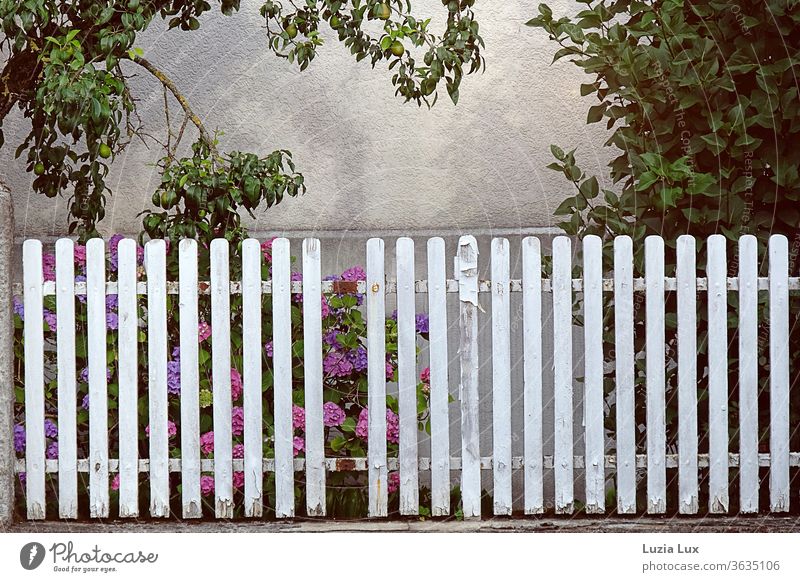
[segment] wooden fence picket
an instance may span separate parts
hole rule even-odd
[[[544,512],[543,472],[544,457],[543,453],[542,342],[542,299],[541,244],[537,237],[525,237],[522,242],[523,334],[523,384],[524,492],[524,513],[529,514],[539,514]]]
[[[553,240],[552,290],[553,298],[553,335],[554,399],[554,462],[555,484],[555,513],[572,513],[574,502],[573,399],[572,288],[571,239],[560,235]]]
[[[727,330],[728,320],[726,237],[722,235],[711,235],[707,242],[708,312],[708,334],[707,338],[708,354],[709,428],[709,508],[712,513],[727,513],[729,505],[728,388],[728,334]]]
[[[118,367],[119,396],[118,407],[119,429],[119,517],[139,517],[139,456],[138,441],[140,433],[138,418],[138,343],[139,325],[137,289],[137,244],[132,238],[119,241],[118,248]],[[182,444],[182,455],[186,455],[186,450]],[[185,491],[188,483],[183,483]]]
[[[275,453],[276,517],[285,518],[294,517],[294,474],[293,463],[294,453],[292,416],[292,352],[291,329],[291,268],[290,245],[288,239],[278,238],[272,242],[272,270],[273,286],[272,290],[273,326],[273,350]]]
[[[790,434],[789,429],[789,304],[788,281],[789,260],[788,239],[782,235],[772,235],[769,240],[769,346],[770,378],[770,508],[772,512],[789,512],[789,455]]]
[[[385,517],[388,512],[388,483],[386,433],[386,369],[385,346],[385,278],[384,262],[385,258],[384,241],[378,238],[372,238],[367,241],[366,298],[367,328],[368,382],[368,515],[372,517]]]
[[[232,416],[231,375],[230,308],[229,242],[225,239],[214,239],[210,246],[210,263],[212,350],[213,424],[213,432],[215,517],[229,519],[233,517]]]
[[[262,356],[263,352],[262,325],[261,246],[257,239],[248,239],[242,242],[242,310],[243,332],[242,336],[243,368],[242,373],[243,389],[244,433],[243,437],[244,453],[244,512],[246,517],[261,517],[263,510],[263,435],[262,410]]]
[[[614,319],[616,406],[616,436],[617,510],[620,514],[636,513],[636,438],[635,393],[634,324],[634,296],[632,239],[626,235],[614,239]]]
[[[192,239],[182,239],[179,244],[179,304],[180,326],[180,375],[181,453],[182,513],[184,519],[202,518],[201,489],[200,485],[201,477],[199,401],[199,361],[198,344],[199,340],[198,275],[198,253],[197,242]]]
[[[318,239],[308,238],[303,241],[303,282],[304,375],[305,403],[306,506],[308,515],[314,517],[326,516],[326,488],[325,451],[323,417],[323,379],[321,301],[321,245]]]
[[[150,512],[152,517],[169,517],[169,445],[168,422],[167,381],[167,355],[168,351],[166,289],[166,246],[164,240],[151,240],[145,244],[145,264],[147,280],[148,330],[148,385],[149,407]]]
[[[739,322],[739,437],[740,511],[744,513],[756,513],[759,507],[758,402],[758,274],[757,239],[751,235],[744,235],[739,240],[739,272],[738,276],[739,308],[738,318]]]
[[[449,391],[448,378],[448,343],[445,256],[445,244],[443,238],[430,238],[427,243],[429,329],[430,337],[436,340],[429,342],[430,358],[430,405],[431,443],[431,512],[434,517],[448,515],[450,511],[450,430],[448,404]]]
[[[603,270],[602,241],[599,236],[591,235],[583,238],[584,354],[585,369],[584,376],[584,404],[586,513],[605,513],[605,438],[604,415],[603,362]]]
[[[665,401],[665,300],[664,261],[664,240],[657,236],[648,236],[645,241],[646,328],[646,376],[647,384],[646,393],[647,481],[648,513],[664,513],[666,509],[666,438]]]
[[[64,519],[74,519],[78,517],[77,464],[77,389],[75,335],[74,244],[71,239],[59,239],[56,243],[56,310],[58,321],[57,332],[57,350],[58,384],[57,391],[58,413],[58,456],[59,518]]]
[[[512,479],[511,386],[510,301],[510,251],[508,239],[494,238],[491,245],[492,297],[492,390],[493,470],[494,515],[512,515]]]
[[[677,238],[677,262],[676,273],[677,295],[678,384],[679,428],[678,444],[679,466],[679,512],[686,514],[698,513],[699,505],[699,494],[697,456],[698,451],[697,430],[697,355],[696,270],[695,239],[689,235],[683,235]]]
[[[397,287],[398,364],[399,450],[399,489],[400,499],[399,508],[401,515],[419,515],[418,439],[417,403],[416,338],[416,326],[414,241],[407,237],[400,237],[396,243]]]
[[[26,439],[25,458],[27,518],[31,520],[45,519],[45,445],[44,412],[44,334],[41,320],[43,312],[43,282],[42,243],[37,240],[26,240],[23,245],[24,269],[23,276],[25,325],[24,334],[25,382],[25,425]]]

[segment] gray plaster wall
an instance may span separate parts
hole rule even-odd
[[[544,167],[552,161],[549,144],[578,148],[582,167],[593,174],[602,170],[608,157],[601,146],[606,136],[601,124],[585,126],[586,112],[592,98],[580,98],[579,83],[591,81],[569,62],[550,64],[557,45],[541,31],[523,24],[537,13],[536,3],[521,0],[481,1],[475,5],[485,42],[486,72],[465,77],[457,107],[443,94],[432,111],[395,98],[386,67],[371,68],[367,61],[357,62],[324,24],[325,45],[305,72],[268,51],[257,0],[243,0],[241,11],[230,18],[215,12],[205,15],[197,32],[167,31],[160,21],[138,39],[146,57],[173,77],[210,130],[222,129],[221,146],[224,150],[240,149],[263,154],[280,148],[292,150],[299,170],[307,177],[308,193],[245,222],[260,231],[341,230],[496,229],[553,226],[552,210],[570,191],[564,177]],[[58,235],[66,231],[67,197],[51,200],[32,192],[24,160],[14,160],[14,150],[29,127],[17,110],[5,120],[6,145],[0,151],[0,177],[14,194],[18,236]],[[114,163],[109,183],[112,190],[101,232],[138,233],[141,223],[135,214],[148,207],[159,178],[154,163],[163,153],[157,144],[134,141]],[[164,137],[162,87],[147,72],[128,62],[126,68],[147,131]],[[433,26],[440,31],[444,11],[439,0],[413,0],[417,13],[434,17]],[[571,0],[550,1],[557,13],[576,13],[583,5]],[[173,102],[173,125],[179,126],[178,107]]]

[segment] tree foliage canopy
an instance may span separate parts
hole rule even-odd
[[[122,67],[132,62],[156,76],[164,86],[166,107],[168,91],[184,110],[184,124],[175,135],[168,126],[159,203],[167,211],[182,203],[182,232],[176,232],[167,212],[149,214],[145,224],[150,235],[192,235],[201,222],[219,234],[225,225],[236,231],[239,205],[250,211],[263,202],[268,206],[304,191],[302,176],[294,172],[289,152],[278,150],[265,158],[237,152],[221,155],[212,136],[174,82],[137,48],[135,39],[159,17],[167,20],[169,27],[191,32],[201,26],[201,17],[215,8],[207,0],[0,0],[0,19],[3,36],[0,45],[8,56],[0,80],[0,141],[2,145],[2,121],[16,104],[31,121],[31,131],[17,150],[17,156],[27,152],[28,170],[36,174],[32,188],[50,198],[70,188],[70,231],[77,230],[84,238],[96,233],[96,223],[104,217],[108,164],[140,130],[135,100]],[[358,60],[368,59],[374,68],[380,61],[388,64],[397,95],[409,101],[434,105],[441,85],[456,103],[462,76],[483,68],[482,41],[472,9],[475,0],[442,0],[447,14],[445,31],[439,36],[429,30],[430,20],[414,17],[410,0],[309,0],[283,3],[267,0],[260,6],[270,50],[305,70],[324,41],[320,28],[325,22]],[[176,161],[176,150],[188,122],[196,126],[200,135],[191,157]],[[217,9],[227,16],[239,10],[241,0],[217,0]],[[206,163],[209,169],[186,174],[190,166],[202,168]]]

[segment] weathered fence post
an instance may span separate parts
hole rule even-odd
[[[15,396],[13,380],[14,376],[12,296],[12,265],[14,234],[13,206],[10,192],[0,183],[0,306],[0,379],[0,441],[0,526],[7,526],[12,522],[14,513],[14,474],[15,454],[13,446],[13,414]]]

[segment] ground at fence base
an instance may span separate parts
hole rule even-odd
[[[97,522],[23,522],[0,530],[5,533],[274,533],[378,532],[445,533],[781,533],[800,532],[800,516],[754,516],[750,517],[681,517],[659,518],[654,517],[589,519],[585,518],[498,519],[458,521],[454,520],[358,521],[298,520],[283,522],[252,522],[248,521],[208,522],[113,521]]]

